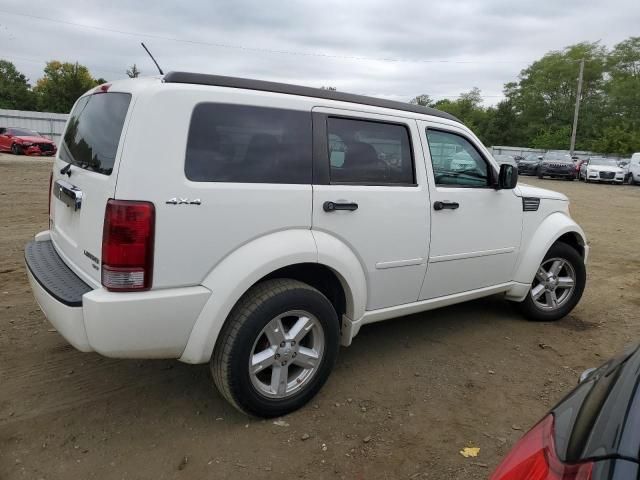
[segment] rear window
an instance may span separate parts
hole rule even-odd
[[[66,130],[60,150],[60,158],[65,161],[81,168],[108,175],[112,172],[125,118],[131,99],[131,94],[113,92],[89,95],[80,99],[73,110]]]
[[[185,174],[189,180],[201,182],[223,182],[311,184],[312,160],[312,139],[311,112],[305,112],[273,108],[211,103],[201,103],[196,106],[193,112],[188,136],[185,165]]]

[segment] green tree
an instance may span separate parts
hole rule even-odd
[[[63,113],[68,113],[77,99],[84,93],[98,84],[96,80],[92,77],[87,68],[77,63],[63,63],[54,60],[47,63],[44,70],[44,76],[38,81],[34,90],[37,96],[38,106],[41,110],[45,111]]]
[[[598,135],[596,135],[593,141],[592,149],[605,153],[615,153],[623,155],[627,155],[640,150],[639,140],[640,136],[640,37],[632,37],[614,46],[607,59],[607,67],[608,79],[604,88],[606,94],[605,113],[600,123],[601,127]]]
[[[418,105],[428,107],[433,107],[433,106],[435,102],[431,98],[429,95],[425,94],[421,94],[411,99],[409,103],[416,105]]]
[[[35,106],[35,98],[27,79],[23,74],[19,72],[11,62],[4,60],[0,60],[0,108],[20,110],[32,110]]]
[[[129,78],[138,78],[141,73],[140,69],[139,71],[136,64],[134,63],[127,71],[126,69],[126,74],[127,74]]]
[[[452,114],[473,130],[484,143],[489,143],[488,132],[489,127],[495,114],[495,109],[491,109],[485,108],[482,104],[482,95],[480,90],[476,86],[469,91],[463,93],[456,99],[443,99],[438,101],[433,104],[434,107],[442,111]]]
[[[587,149],[597,129],[597,123],[603,112],[604,100],[605,67],[607,58],[606,49],[597,42],[593,43],[586,42],[570,46],[561,51],[552,51],[522,71],[516,84],[511,88],[507,98],[512,102],[525,138],[529,139],[529,146],[536,146],[542,148],[565,149],[569,148],[574,109],[577,91],[577,79],[580,60],[584,58],[585,62],[580,120],[577,135],[577,149]]]

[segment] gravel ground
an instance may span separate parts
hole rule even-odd
[[[587,232],[592,250],[588,268],[588,285],[582,301],[570,316],[554,324],[525,322],[502,298],[495,297],[364,327],[352,346],[342,350],[334,373],[313,404],[276,422],[250,419],[230,408],[213,387],[207,366],[188,366],[175,361],[114,360],[75,351],[49,325],[33,299],[23,270],[23,244],[35,233],[47,227],[46,195],[50,161],[0,154],[0,479],[57,479],[80,478],[113,479],[247,478],[448,479],[484,479],[513,443],[573,385],[582,369],[597,365],[640,336],[640,188],[525,178],[526,182],[565,192],[571,199],[571,213]],[[463,458],[458,452],[465,447],[481,447],[478,458]]]

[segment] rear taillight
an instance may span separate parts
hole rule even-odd
[[[102,285],[110,291],[137,291],[150,289],[152,284],[154,244],[155,209],[153,204],[149,202],[117,200],[111,199],[107,201],[104,223],[102,249]]]
[[[51,215],[51,201],[52,185],[53,171],[52,173],[51,171],[49,180],[48,199],[48,212],[49,218]]]
[[[548,415],[524,436],[518,442],[490,478],[490,480],[590,480],[593,464],[589,462],[577,464],[565,464],[557,457],[554,438],[554,415]]]

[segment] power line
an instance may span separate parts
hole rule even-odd
[[[105,73],[113,73],[121,75],[124,79],[126,74],[121,71],[113,70],[94,64],[86,64],[81,61],[79,63],[98,71]],[[14,55],[6,55],[5,58],[17,59],[23,61],[40,64],[45,64],[50,60],[42,60],[31,57],[18,56]],[[443,99],[457,99],[462,97],[464,93],[454,95],[429,94],[430,98],[436,101]],[[480,98],[484,99],[493,98],[505,98],[504,94],[496,95],[482,95],[481,93]],[[412,98],[416,94],[411,94],[407,95],[396,95],[396,97],[403,97]],[[76,60],[70,62],[75,64]],[[55,59],[63,62],[64,60]]]
[[[341,55],[313,52],[304,52],[289,50],[281,50],[220,43],[174,37],[169,37],[155,34],[134,32],[90,25],[53,18],[21,13],[0,10],[1,13],[29,18],[43,21],[47,21],[70,26],[136,37],[142,37],[190,44],[264,53],[316,57],[362,61],[376,61],[383,62],[449,64],[488,64],[505,63],[520,64],[528,62],[523,60],[495,60],[491,61],[475,60],[452,60],[430,59],[419,59]]]
[[[86,64],[80,60],[81,64],[104,73],[113,73],[118,74],[125,78],[126,74],[123,71],[111,70],[95,64]],[[50,60],[41,60],[31,57],[27,57],[11,55],[7,55],[6,58],[17,59],[23,61],[40,64],[45,64]],[[457,99],[462,97],[464,93],[460,94],[452,95],[429,94],[430,98],[434,100],[447,99]],[[484,99],[489,98],[504,98],[506,95],[481,95],[479,97]],[[405,97],[409,98],[416,95],[414,94],[409,94],[407,95],[396,95],[396,97]],[[70,63],[75,63],[75,61],[70,61]],[[63,62],[65,60],[58,60]]]

